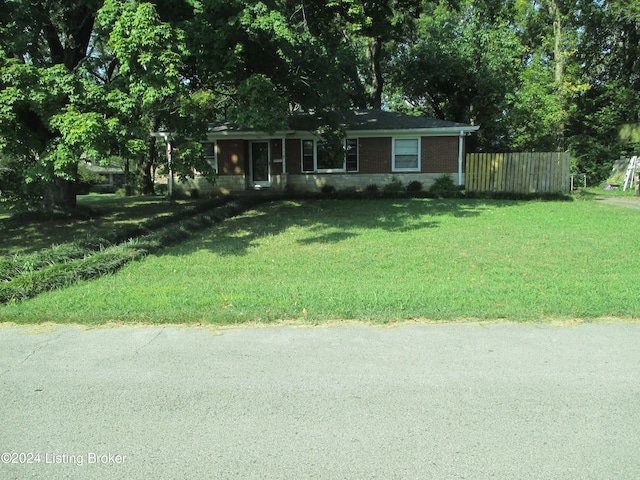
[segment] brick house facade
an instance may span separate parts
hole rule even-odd
[[[225,193],[241,190],[266,188],[277,189],[316,190],[327,184],[339,188],[363,188],[371,184],[383,185],[395,178],[406,184],[413,180],[420,181],[426,189],[440,175],[449,174],[457,184],[464,184],[465,137],[479,128],[470,125],[380,111],[355,111],[342,125],[345,135],[343,147],[337,154],[335,149],[329,153],[321,136],[314,131],[314,125],[322,126],[322,118],[310,115],[294,114],[289,121],[289,129],[270,134],[225,123],[210,124],[206,149],[207,159],[218,172],[217,182],[213,186],[197,178],[189,184],[176,187],[190,190],[194,188]]]

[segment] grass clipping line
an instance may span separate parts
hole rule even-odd
[[[26,272],[21,275],[0,283],[0,303],[18,302],[35,296],[46,291],[62,288],[83,280],[94,279],[106,274],[114,273],[128,263],[146,256],[165,246],[181,242],[188,236],[223,220],[238,215],[247,209],[255,205],[257,201],[231,202],[208,213],[204,213],[183,221],[167,226],[156,231],[127,241],[79,259],[51,265],[32,272]]]

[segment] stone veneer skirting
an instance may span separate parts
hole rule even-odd
[[[350,188],[361,190],[374,183],[381,189],[395,178],[405,185],[415,180],[421,182],[424,190],[428,189],[436,179],[444,175],[450,175],[455,183],[457,183],[457,173],[408,173],[380,174],[328,173],[326,174],[290,174],[272,175],[270,189],[277,190],[283,190],[288,187],[294,190],[310,192],[319,191],[323,186],[328,185],[332,186],[339,190]],[[189,193],[194,189],[203,194],[224,194],[251,189],[244,175],[220,175],[214,185],[202,178],[197,178],[183,182],[175,182],[174,190]],[[464,185],[464,174],[462,181]]]
[[[375,184],[381,189],[395,179],[399,180],[404,186],[413,181],[420,181],[424,190],[428,189],[434,182],[438,178],[444,175],[450,175],[456,184],[457,182],[457,173],[441,174],[443,173],[411,173],[377,174],[340,174],[333,173],[329,174],[306,174],[288,175],[287,184],[292,189],[304,191],[316,191],[320,189],[325,185],[329,185],[334,187],[338,190],[349,188],[355,188],[359,190],[365,189],[369,185]],[[464,184],[464,174],[462,181]]]

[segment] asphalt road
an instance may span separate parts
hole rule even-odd
[[[110,328],[85,331],[75,327],[0,328],[0,479],[458,479],[640,479],[640,324],[594,324],[570,327],[502,324],[418,324],[387,328],[361,326],[248,328],[215,332],[198,328]]]

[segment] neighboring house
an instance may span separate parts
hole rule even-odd
[[[363,189],[370,184],[383,186],[395,178],[406,184],[417,179],[426,188],[438,177],[448,173],[460,185],[464,184],[465,137],[480,127],[377,110],[354,111],[342,126],[347,134],[340,155],[329,154],[317,130],[323,120],[311,114],[292,114],[288,121],[288,129],[270,134],[225,122],[209,124],[208,141],[205,145],[206,158],[218,172],[217,182],[213,187],[204,179],[198,178],[185,184],[176,183],[176,187],[187,190],[195,188],[226,193],[239,190],[268,188],[313,191],[327,184],[339,189],[350,187]]]
[[[92,173],[100,176],[102,181],[91,186],[91,192],[108,193],[114,193],[118,188],[123,188],[126,183],[125,169],[121,166],[113,165],[107,165],[105,166],[88,162],[86,164],[88,170]]]

